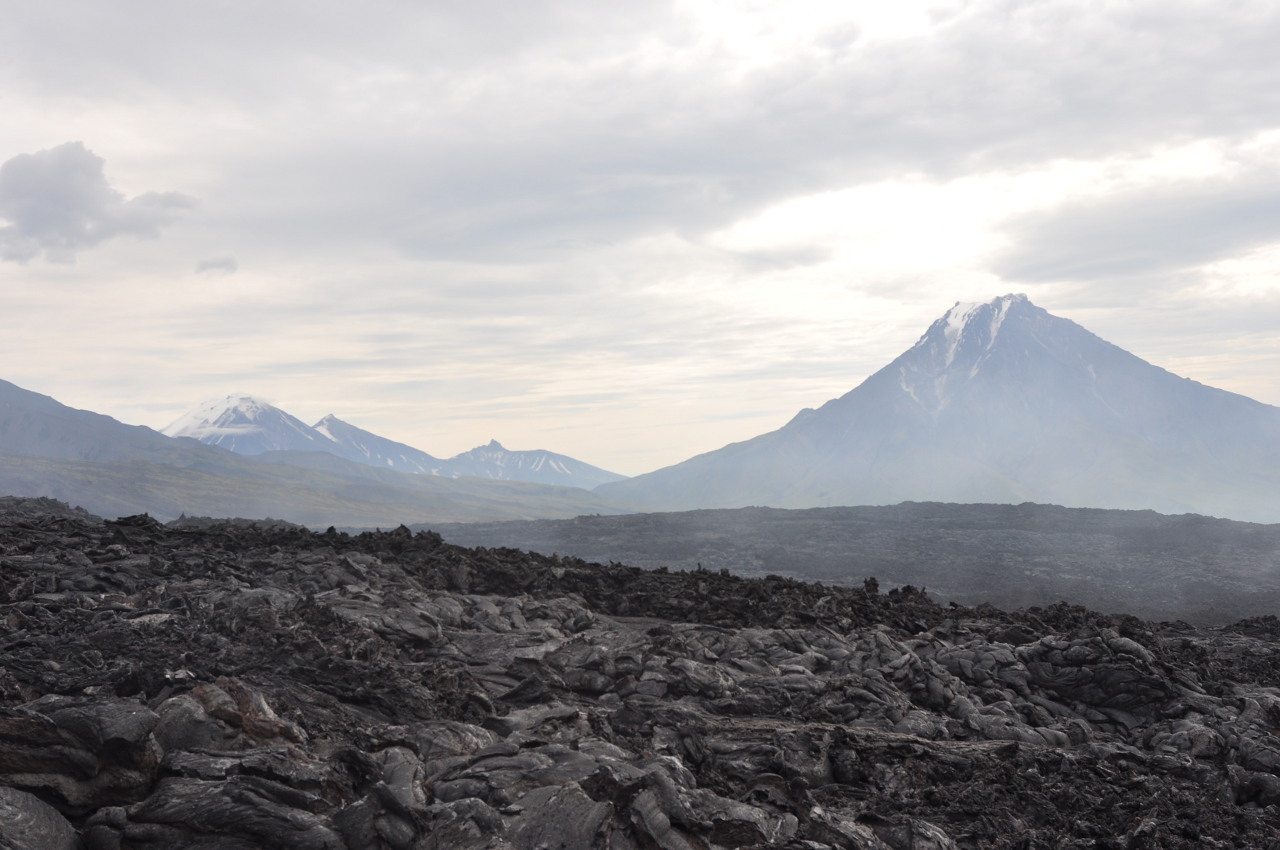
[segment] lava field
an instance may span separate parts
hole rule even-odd
[[[746,579],[723,571],[648,570],[503,549],[462,549],[429,532],[318,533],[281,523],[180,520],[164,526],[145,516],[106,521],[50,500],[8,499],[0,508],[0,849],[87,850],[302,848],[332,850],[589,850],[1064,848],[1280,848],[1280,620],[1263,616],[1215,630],[1101,614],[1065,604],[1016,612],[938,605],[920,590],[835,587],[774,577]]]

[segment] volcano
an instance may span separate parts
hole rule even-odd
[[[985,303],[958,303],[932,324],[912,347],[843,396],[801,412],[780,429],[629,480],[596,488],[599,493],[651,511],[766,506],[790,508],[928,501],[1009,503],[1040,502],[1076,507],[1153,509],[1168,513],[1194,512],[1254,521],[1280,522],[1280,409],[1174,375],[1031,303],[1024,295],[1006,295]]]

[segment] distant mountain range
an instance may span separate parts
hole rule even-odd
[[[184,512],[283,518],[310,524],[364,525],[485,520],[758,506],[785,508],[896,504],[901,502],[1034,503],[1202,514],[1259,522],[1280,521],[1280,409],[1173,375],[1032,304],[1023,295],[1007,295],[982,304],[956,304],[895,360],[837,399],[801,412],[779,430],[629,480],[551,451],[509,451],[495,441],[446,460],[363,430],[330,415],[311,426],[251,396],[235,395],[202,405],[164,430],[171,437],[62,404],[0,381],[0,493],[57,497],[100,514],[149,512],[162,517]]]
[[[796,508],[923,501],[1004,503],[1039,502],[1076,507],[1149,508],[1168,513],[1193,512],[1262,522],[1280,521],[1280,409],[1171,374],[1032,304],[1024,295],[1007,295],[982,304],[956,304],[908,350],[844,396],[800,413],[781,429],[648,474],[598,487],[596,493],[646,511],[763,506]]]
[[[256,518],[273,517],[311,525],[388,526],[404,523],[532,518],[615,512],[624,509],[581,488],[519,481],[409,474],[353,461],[328,452],[290,448],[245,455],[190,439],[171,438],[145,427],[127,425],[97,413],[71,408],[47,397],[0,380],[0,494],[52,497],[108,517],[145,513],[167,520],[182,514]],[[294,431],[305,441],[308,428]]]
[[[235,394],[203,403],[162,430],[169,437],[188,437],[247,456],[272,451],[321,451],[363,464],[404,473],[433,475],[454,478],[469,476],[591,489],[599,484],[622,480],[622,476],[560,454],[544,450],[514,451],[506,449],[495,440],[449,459],[439,459],[419,449],[368,432],[329,414],[311,427],[279,408],[248,395]]]

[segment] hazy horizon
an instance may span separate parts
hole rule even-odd
[[[1013,291],[1161,368],[1274,405],[1280,401],[1280,67],[1270,57],[1280,32],[1280,7],[1264,2],[1083,6],[1070,0],[914,3],[585,2],[577,0],[419,8],[396,3],[189,7],[143,2],[73,3],[12,8],[0,37],[5,122],[0,128],[1,378],[68,404],[159,429],[208,398],[246,391],[311,423],[326,414],[445,458],[495,439],[511,449],[550,449],[627,476],[646,472],[780,427],[797,412],[843,394],[905,350],[956,301],[985,301]]]

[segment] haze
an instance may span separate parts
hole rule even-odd
[[[1155,364],[1211,385],[1280,405],[1280,63],[1280,6],[1269,2],[990,2],[919,4],[706,2],[481,2],[455,3],[94,4],[14,5],[0,34],[0,245],[0,377],[74,405],[159,429],[204,398],[249,391],[311,422],[327,413],[443,457],[495,438],[516,449],[548,448],[624,474],[640,473],[778,427],[797,411],[844,393],[905,349],[952,304],[1017,292]]]

